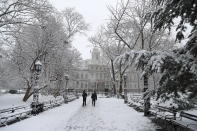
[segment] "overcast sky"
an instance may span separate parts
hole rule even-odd
[[[115,6],[117,2],[117,0],[49,0],[53,6],[59,10],[60,11],[67,7],[74,7],[76,10],[77,11],[83,15],[86,21],[90,26],[88,33],[87,31],[87,36],[83,36],[79,35],[75,37],[75,39],[73,42],[74,46],[81,52],[82,56],[83,59],[87,59],[91,57],[90,52],[90,51],[92,47],[91,43],[88,42],[88,37],[93,35],[99,27],[99,26],[107,21],[109,14],[109,10],[108,12],[107,6]]]

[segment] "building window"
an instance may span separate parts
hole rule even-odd
[[[78,80],[76,83],[76,87],[78,88],[79,82]]]
[[[96,79],[99,79],[99,74],[97,72],[96,77]]]
[[[79,74],[77,72],[76,74],[76,78],[78,79],[79,78]]]
[[[96,60],[99,60],[99,57],[97,53],[96,58]]]
[[[85,73],[85,78],[88,79],[88,75],[86,74]]]
[[[106,72],[104,75],[105,75],[105,78],[109,77],[108,76]]]

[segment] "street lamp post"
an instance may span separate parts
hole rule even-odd
[[[63,92],[65,92],[63,96],[64,98],[64,102],[67,103],[68,103],[68,87],[67,87],[69,79],[69,76],[66,74],[64,77],[66,82],[65,89],[65,91]],[[66,93],[66,94],[65,95],[65,93]]]
[[[127,91],[127,84],[126,86],[127,82],[126,84],[127,79],[127,75],[125,73],[124,78],[124,102],[127,103],[128,102]]]
[[[75,95],[77,99],[79,98],[77,89],[75,89]]]
[[[144,116],[148,116],[149,115],[150,103],[150,97],[148,96],[149,97],[144,97]],[[143,89],[144,93],[148,90],[148,77],[146,74],[144,77],[144,91]]]
[[[35,62],[34,67],[34,73],[33,71],[34,75],[34,81],[33,96],[33,102],[31,104],[32,110],[32,114],[39,114],[37,113],[42,112],[43,108],[43,104],[41,103],[39,103],[39,88],[38,83],[39,79],[39,75],[41,72],[42,68],[42,64],[39,60]]]
[[[116,90],[117,94],[117,98],[119,99],[120,95],[119,90],[120,84],[120,80],[117,80],[117,92]]]
[[[96,89],[95,89],[98,93],[98,89],[97,91],[98,88],[98,85],[97,80],[95,83]]]

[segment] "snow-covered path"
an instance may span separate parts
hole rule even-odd
[[[12,125],[6,127],[0,128],[0,131],[155,131],[154,126],[149,119],[143,116],[143,113],[139,113],[131,108],[124,104],[123,100],[114,98],[98,98],[96,103],[96,107],[92,107],[91,102],[89,96],[88,98],[87,107],[82,107],[82,98],[69,103],[44,112],[38,115],[16,123]]]
[[[66,125],[65,131],[126,131],[130,130],[135,131],[148,131],[155,130],[154,125],[147,118],[143,116],[143,113],[139,113],[134,110],[123,103],[123,100],[112,98],[101,98],[97,100],[96,107],[91,106],[91,101],[88,101],[88,103],[86,107],[81,107],[81,109],[75,114],[73,116],[68,122]]]

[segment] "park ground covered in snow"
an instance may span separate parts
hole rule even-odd
[[[27,102],[23,102],[22,100],[24,96],[24,94],[12,94],[6,93],[4,94],[0,94],[0,109],[4,109],[8,108],[13,107],[24,105],[30,105],[33,100],[32,96],[29,98]],[[42,102],[43,102],[55,99],[56,98],[50,95],[46,96],[42,95],[39,96],[39,101]]]
[[[122,99],[112,98],[98,98],[96,105],[96,107],[92,107],[90,97],[88,97],[87,103],[87,107],[82,107],[82,100],[81,98],[67,104],[64,104],[60,106],[44,112],[36,116],[32,116],[29,118],[8,126],[0,128],[0,131],[126,131],[130,130],[135,131],[148,131],[155,130],[155,126],[148,118],[144,117],[142,113],[137,112],[125,104]]]

